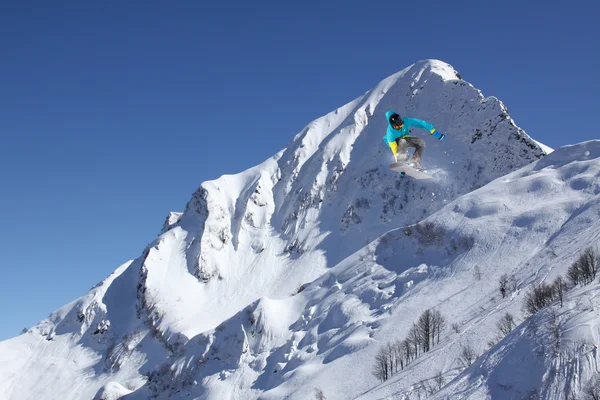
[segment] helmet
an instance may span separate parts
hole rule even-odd
[[[404,122],[399,114],[395,113],[391,115],[389,119],[390,125],[396,130],[400,130],[404,124]]]

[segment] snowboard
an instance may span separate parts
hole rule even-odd
[[[393,171],[400,173],[401,176],[409,176],[415,179],[421,180],[424,179],[432,179],[433,177],[422,171],[420,171],[414,168],[407,163],[403,162],[394,162],[389,165],[389,168]]]

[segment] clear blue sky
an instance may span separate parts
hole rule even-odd
[[[0,3],[0,277],[0,340],[14,335],[85,292],[126,260],[135,258],[158,233],[169,210],[181,211],[200,182],[256,165],[280,150],[309,122],[360,95],[386,77],[419,60],[432,57],[448,62],[485,94],[503,99],[516,122],[535,138],[553,147],[598,137],[599,49],[598,2],[549,1],[533,6],[528,2],[444,1],[437,2],[365,1],[264,1],[250,2],[184,1],[131,1],[21,1]]]

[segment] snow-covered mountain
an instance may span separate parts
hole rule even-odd
[[[521,355],[527,340],[542,339],[528,320],[461,375],[455,360],[465,339],[481,345],[494,338],[497,319],[508,310],[520,316],[522,290],[542,279],[564,271],[585,247],[597,240],[593,218],[600,210],[594,203],[600,152],[598,141],[552,151],[531,138],[512,121],[505,106],[496,98],[486,98],[446,63],[429,60],[417,63],[388,78],[356,100],[310,123],[279,153],[252,169],[202,184],[182,213],[170,213],[159,236],[134,260],[123,265],[84,296],[58,310],[24,334],[0,343],[0,398],[21,399],[145,398],[255,399],[313,399],[320,390],[326,399],[399,398],[420,394],[418,385],[438,372],[448,384],[437,396],[513,396],[541,385],[553,362],[542,354],[526,381],[496,373]],[[431,122],[448,137],[441,143],[421,131],[427,143],[423,164],[436,179],[421,182],[399,177],[387,168],[392,154],[382,140],[386,128],[385,112],[390,109]],[[413,322],[428,308],[439,310],[456,329],[445,328],[439,344],[381,385],[371,373],[375,354],[383,343],[405,337]],[[513,275],[518,289],[506,299],[500,299],[496,283],[503,272]],[[586,353],[589,361],[576,376],[586,379],[596,358]],[[567,295],[573,304],[593,292],[583,290]],[[576,306],[561,318],[579,319]],[[500,392],[494,385],[501,381],[509,389]]]

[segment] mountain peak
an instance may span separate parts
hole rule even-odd
[[[444,80],[453,80],[457,79],[462,80],[461,76],[455,68],[451,65],[443,61],[435,59],[426,59],[416,62],[413,66],[413,68],[422,71],[429,71],[438,75]]]

